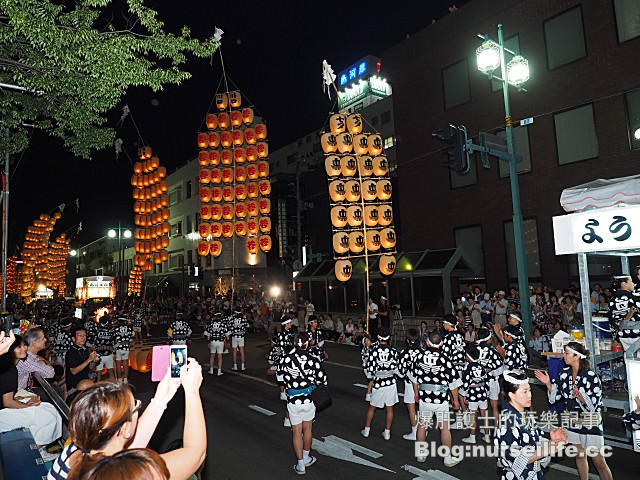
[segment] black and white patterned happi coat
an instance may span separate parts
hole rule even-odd
[[[548,465],[551,457],[545,457],[530,464],[528,463],[530,456],[521,450],[525,447],[533,447],[545,441],[542,431],[535,421],[534,417],[527,411],[520,413],[510,403],[505,403],[501,412],[494,439],[495,446],[499,448],[499,462],[502,473],[501,480],[540,480],[544,478],[541,468]]]
[[[480,355],[478,361],[483,367],[489,376],[496,379],[501,375],[504,369],[504,360],[493,346],[487,344],[483,344],[477,346]]]
[[[640,293],[636,292],[631,292],[623,290],[616,290],[609,303],[610,318],[614,331],[618,338],[623,338],[640,339]],[[636,310],[634,314],[629,320],[632,322],[637,322],[638,328],[628,329],[619,327],[620,322],[624,321],[631,307],[635,306]]]
[[[411,347],[407,347],[401,351],[399,355],[398,378],[408,382],[409,381],[408,374],[413,368],[413,366],[416,360],[420,355],[422,351],[419,345],[416,345]]]
[[[235,317],[235,316],[230,319],[230,331],[232,337],[240,338],[244,338],[246,334],[246,330],[248,329],[250,325],[246,317],[242,316]]]
[[[640,412],[631,411],[623,415],[622,420],[626,427],[632,430],[640,430]]]
[[[469,402],[477,402],[486,401],[488,397],[488,374],[478,361],[467,363],[462,373],[462,387],[466,393],[466,396]]]
[[[420,400],[427,403],[438,404],[442,404],[448,402],[449,398],[449,391],[460,387],[462,383],[461,379],[449,358],[444,353],[440,348],[428,347],[418,355],[413,365],[412,370],[408,373],[408,377],[411,382],[419,386],[423,384],[443,386],[442,391],[432,391],[419,389]]]
[[[441,349],[442,353],[446,356],[455,367],[457,372],[457,375],[460,376],[466,364],[465,342],[463,334],[456,329],[455,331],[451,331],[446,333],[443,339],[443,343]]]
[[[525,344],[515,339],[510,343],[505,343],[505,354],[504,365],[507,370],[526,370],[528,367],[528,356]]]
[[[219,318],[215,318],[209,322],[206,327],[203,334],[207,337],[209,342],[222,342],[228,334],[227,327],[227,323],[223,319]]]
[[[372,378],[374,381],[373,388],[375,389],[392,385],[396,385],[396,380],[394,375],[383,374],[382,372],[396,372],[398,365],[398,353],[396,349],[386,344],[378,344],[371,347],[365,368],[365,372],[368,378]]]
[[[319,360],[303,350],[295,348],[291,350],[283,356],[278,366],[276,373],[277,381],[283,384],[288,393],[288,403],[299,405],[311,403],[312,401],[308,394],[294,395],[289,395],[289,389],[300,390],[314,386],[327,385],[327,380],[325,372]]]

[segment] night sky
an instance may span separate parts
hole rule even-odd
[[[228,2],[197,0],[179,2],[162,0],[145,3],[157,10],[168,31],[177,32],[184,25],[190,26],[193,37],[202,38],[212,35],[216,26],[224,30],[221,50],[227,76],[243,94],[243,104],[252,103],[268,124],[270,150],[274,150],[308,133],[322,128],[336,98],[329,99],[322,92],[322,60],[327,59],[336,73],[368,54],[379,56],[388,48],[429,25],[433,20],[448,15],[453,0],[343,2],[254,2]],[[91,160],[77,158],[63,148],[61,141],[35,131],[29,149],[13,159],[10,205],[10,255],[22,243],[27,226],[41,213],[53,212],[62,202],[67,206],[54,231],[55,236],[82,221],[84,229],[73,239],[72,248],[82,246],[106,234],[108,228],[121,224],[133,227],[133,217],[130,179],[138,145],[136,130],[130,116],[118,130],[125,151],[117,161],[113,147],[96,152]],[[169,86],[164,91],[155,93],[147,89],[131,89],[122,105],[108,115],[111,125],[117,125],[123,104],[128,104],[141,135],[170,173],[197,154],[196,137],[222,78],[221,56],[217,52],[211,60],[190,57],[185,68],[194,76],[180,86]],[[75,198],[80,198],[80,211],[76,211]],[[457,0],[458,7],[468,2]]]

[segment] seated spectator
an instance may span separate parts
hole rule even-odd
[[[540,360],[544,360],[544,357],[542,356],[542,352],[549,351],[549,343],[546,338],[542,334],[542,330],[538,327],[534,327],[533,334],[528,344],[532,358]]]
[[[335,324],[335,334],[336,340],[341,344],[344,340],[344,325],[340,316],[339,315],[336,319]]]
[[[16,365],[18,373],[18,389],[26,389],[29,385],[29,380],[31,373],[38,372],[46,379],[50,379],[54,377],[55,373],[54,368],[46,359],[38,355],[45,347],[47,341],[42,328],[33,328],[25,333],[23,340],[27,346],[27,356],[23,360],[19,360]]]
[[[112,456],[101,456],[86,472],[86,477],[95,480],[137,479],[170,480],[171,474],[164,459],[157,453],[149,449],[130,449],[119,452]],[[76,479],[81,480],[74,472],[69,477],[70,480]]]
[[[469,344],[475,344],[476,338],[476,333],[473,322],[470,322],[467,327],[465,333],[465,342]]]
[[[141,402],[135,399],[127,384],[100,383],[78,394],[71,407],[69,428],[72,440],[64,449],[53,465],[48,477],[49,480],[94,478],[89,473],[97,461],[104,457],[110,457],[125,449],[146,448],[168,403],[173,397],[180,384],[171,379],[169,371],[157,387],[155,395],[143,414],[139,417]],[[185,393],[184,447],[160,455],[170,473],[171,480],[186,480],[197,470],[204,460],[206,453],[206,428],[199,390],[202,380],[202,368],[196,361],[190,358],[187,365],[181,368],[181,383]],[[120,476],[119,478],[141,478]]]
[[[319,314],[318,323],[323,333],[324,338],[330,340],[336,340],[336,331],[334,323],[329,314],[327,314],[325,319],[322,315]]]
[[[347,322],[344,326],[344,331],[342,335],[343,339],[342,338],[342,342],[348,343],[352,343],[353,339],[353,335],[355,334],[355,326],[353,322],[353,319],[351,317],[347,319]]]
[[[95,367],[100,360],[100,356],[94,351],[90,352],[85,347],[87,339],[87,333],[85,327],[79,326],[74,329],[72,335],[72,345],[67,352],[65,359],[65,370],[67,393],[69,395],[73,394],[79,382],[85,379],[89,379]]]
[[[0,415],[0,432],[5,432],[19,428],[28,428],[40,450],[40,454],[45,461],[49,460],[51,456],[44,447],[58,439],[62,433],[62,419],[53,405],[41,402],[39,397],[34,395],[17,396],[18,388],[18,372],[15,366],[17,362],[26,358],[28,348],[20,336],[16,336],[14,342],[7,353],[0,357],[0,397],[1,404]]]

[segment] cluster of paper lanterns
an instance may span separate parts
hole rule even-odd
[[[134,229],[134,248],[135,252],[133,260],[134,266],[130,273],[128,292],[129,296],[139,296],[141,292],[141,284],[142,272],[152,270],[154,264],[159,264],[168,261],[169,236],[171,229],[169,221],[170,217],[168,189],[168,183],[166,179],[166,168],[160,164],[159,158],[153,155],[150,147],[146,146],[138,149],[139,161],[134,164],[133,173],[131,178],[132,194],[134,201],[134,224],[138,227]]]
[[[200,186],[200,221],[198,231],[201,238],[197,250],[199,255],[218,257],[222,252],[221,238],[241,237],[246,239],[247,252],[254,255],[259,251],[268,252],[272,246],[270,213],[271,209],[267,133],[267,126],[262,123],[254,123],[255,117],[253,109],[248,107],[242,108],[242,97],[239,91],[217,93],[214,100],[219,113],[209,113],[205,120],[208,131],[198,133],[197,142],[200,150],[198,157],[200,168],[199,180]]]
[[[7,273],[7,279],[6,283],[7,293],[14,294],[19,293],[17,287],[18,284],[17,279],[17,256],[12,256],[7,258],[7,265],[6,269]],[[2,278],[1,274],[0,278]]]
[[[61,233],[54,241],[50,243],[48,253],[48,264],[47,277],[44,284],[59,295],[63,295],[66,285],[65,278],[66,272],[67,258],[71,249],[70,244],[70,239],[66,237],[66,233]]]
[[[380,255],[379,267],[382,274],[391,275],[395,270],[395,257],[396,237],[393,222],[393,213],[391,201],[392,191],[388,168],[388,161],[383,149],[382,137],[375,133],[363,133],[363,120],[359,113],[349,115],[335,114],[330,117],[328,132],[321,136],[321,145],[325,154],[325,168],[329,182],[329,191],[331,202],[331,220],[333,228],[332,242],[334,251],[336,279],[346,281],[350,279],[352,272],[351,258],[369,255]]]

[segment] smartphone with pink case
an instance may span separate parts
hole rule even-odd
[[[152,373],[151,378],[153,382],[158,382],[162,380],[167,373],[170,366],[170,345],[158,345],[153,347],[152,364]]]

